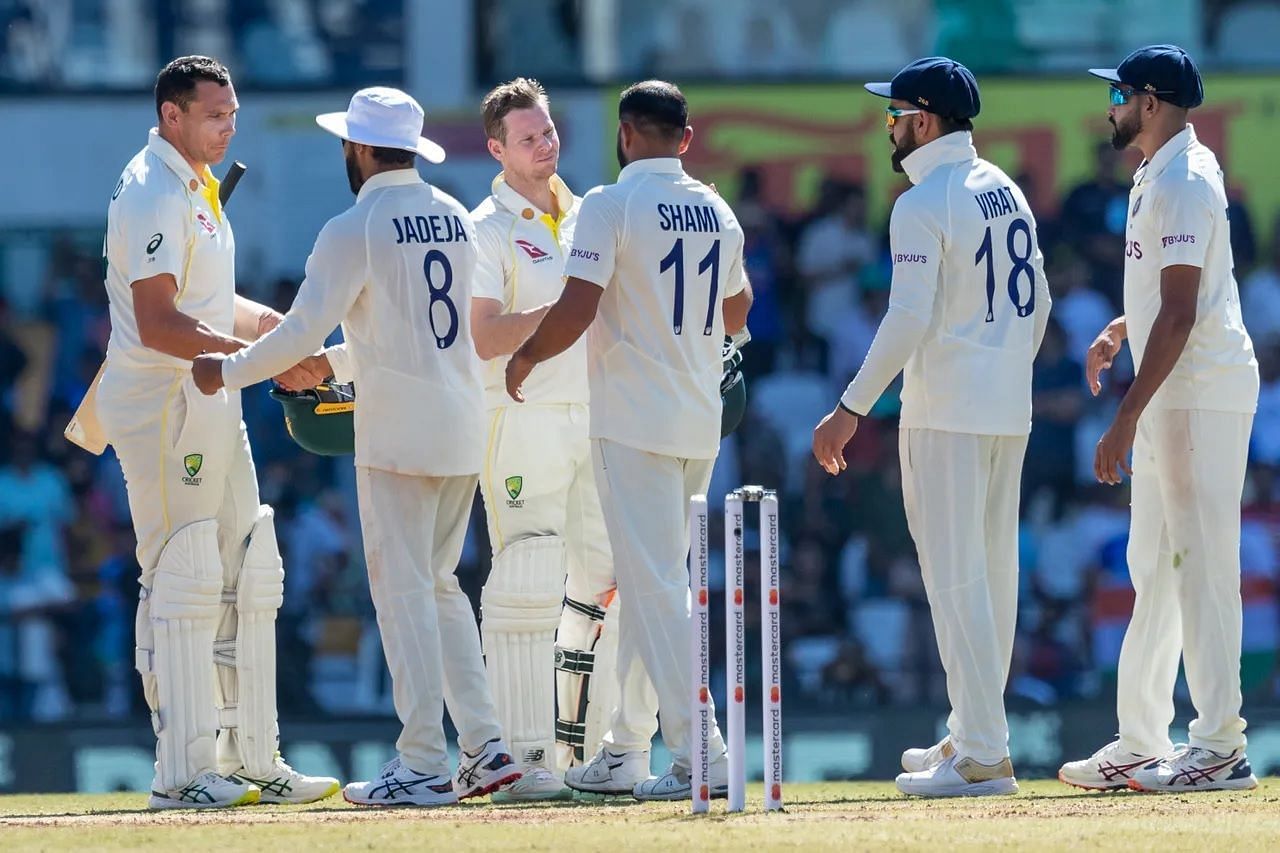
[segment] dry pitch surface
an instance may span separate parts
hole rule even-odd
[[[147,812],[140,794],[60,795],[20,795],[0,797],[0,850],[80,851],[158,849],[188,853],[204,850],[443,850],[452,853],[473,850],[529,851],[714,850],[986,849],[995,848],[1049,849],[1268,850],[1280,850],[1280,779],[1272,778],[1250,793],[1176,795],[1090,794],[1049,781],[1025,782],[1019,795],[1009,798],[925,801],[900,797],[889,783],[824,783],[787,786],[785,814],[761,814],[759,787],[749,791],[747,814],[724,815],[722,802],[714,803],[711,817],[690,817],[687,804],[641,804],[626,800],[534,806],[492,806],[485,803],[433,809],[356,809],[337,799],[305,807],[254,806],[232,810]]]

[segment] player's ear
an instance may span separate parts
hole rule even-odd
[[[176,127],[178,120],[178,114],[181,110],[177,103],[170,101],[163,101],[160,108],[162,122],[163,126]]]
[[[488,137],[486,146],[488,151],[495,160],[502,161],[503,147],[502,143],[493,137]]]
[[[693,130],[692,126],[686,126],[684,129],[682,139],[678,150],[680,155],[685,154],[690,144],[693,134]]]

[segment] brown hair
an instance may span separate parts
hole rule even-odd
[[[536,79],[520,77],[499,85],[489,92],[482,101],[482,114],[486,137],[505,142],[506,131],[504,121],[507,114],[514,110],[531,108],[539,106],[549,107],[549,100],[543,87]]]
[[[167,64],[158,74],[154,89],[157,116],[162,120],[161,107],[164,102],[173,101],[184,113],[194,99],[197,82],[202,80],[213,82],[224,87],[230,83],[230,74],[226,67],[220,62],[209,57],[196,55],[176,58]]]

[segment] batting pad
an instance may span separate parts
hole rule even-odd
[[[522,766],[537,765],[553,769],[555,734],[554,685],[555,632],[561,618],[566,568],[565,543],[560,537],[542,536],[519,540],[498,553],[481,596],[481,630],[491,691],[505,737]]]
[[[156,783],[161,791],[175,791],[199,774],[215,768],[215,736],[217,724],[214,702],[214,668],[212,652],[222,581],[222,569],[217,544],[217,523],[210,519],[186,525],[173,535],[162,550],[150,589],[143,588],[138,614],[135,664],[141,675],[157,741]]]

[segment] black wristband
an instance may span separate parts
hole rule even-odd
[[[838,407],[846,412],[851,415],[858,417],[862,416],[844,404],[841,399],[838,403]]]

